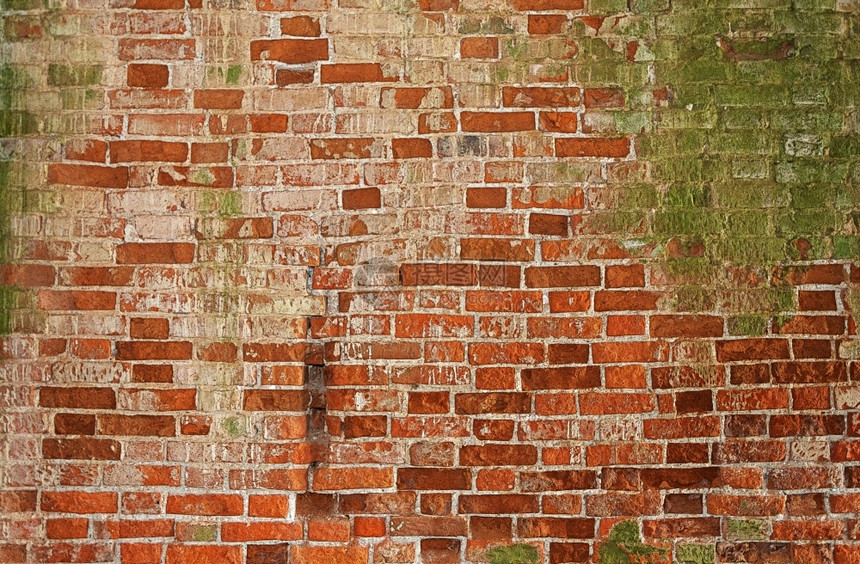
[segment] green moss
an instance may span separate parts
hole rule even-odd
[[[59,86],[63,87],[76,86],[86,86],[98,84],[101,80],[102,74],[102,67],[97,65],[85,65],[75,66],[56,64],[49,64],[47,78],[49,86]]]
[[[223,431],[230,437],[238,437],[246,435],[246,421],[244,417],[238,416],[233,417],[229,417],[223,420],[221,426]]]
[[[211,542],[216,540],[217,536],[217,529],[216,525],[206,524],[192,524],[188,526],[192,529],[191,536],[192,540],[198,542]]]
[[[763,315],[740,315],[728,318],[728,330],[730,335],[735,336],[760,336],[766,333],[768,317]]]
[[[235,217],[241,215],[242,211],[241,193],[234,191],[207,191],[200,192],[198,206],[200,213],[207,215],[212,214],[222,217]]]
[[[228,85],[237,85],[242,74],[243,67],[240,65],[232,65],[227,68],[225,80]]]
[[[676,551],[678,561],[684,564],[713,564],[716,560],[716,551],[714,545],[700,544],[679,544]]]
[[[729,519],[726,524],[727,528],[727,540],[761,540],[767,538],[767,529],[766,522],[761,520]]]
[[[538,551],[533,546],[525,544],[514,544],[516,545],[494,547],[486,552],[486,556],[488,564],[524,564],[537,563],[540,557]]]
[[[617,525],[611,530],[608,540],[602,543],[598,550],[598,563],[603,564],[645,564],[662,562],[669,551],[665,548],[650,546],[641,541],[637,523],[630,521],[625,521]]]

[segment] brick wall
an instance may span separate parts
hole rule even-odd
[[[0,562],[246,563],[250,564],[527,562],[860,563],[860,344],[852,311],[860,310],[860,8],[855,0],[71,0],[2,0],[0,59],[0,328],[4,336],[0,394]]]

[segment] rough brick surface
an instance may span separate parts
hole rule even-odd
[[[0,32],[0,562],[458,564],[491,561],[489,550],[526,543],[542,564],[632,562],[860,564],[860,122],[860,10],[853,0],[518,0],[486,2],[451,0],[141,0],[57,2],[6,0]]]

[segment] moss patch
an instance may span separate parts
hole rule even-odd
[[[663,562],[668,554],[668,549],[648,545],[643,543],[640,537],[638,524],[632,521],[625,521],[617,525],[611,530],[608,540],[601,544],[598,550],[598,563],[603,564],[644,564]]]
[[[524,544],[515,544],[517,545],[495,547],[486,552],[486,556],[488,564],[526,564],[537,563],[540,557],[538,551],[532,546]]]

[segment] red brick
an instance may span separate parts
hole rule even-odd
[[[131,285],[134,272],[134,267],[73,267],[61,271],[60,278],[64,285],[75,286],[127,286]]]
[[[106,142],[96,139],[79,139],[70,139],[64,146],[66,160],[79,160],[100,163],[105,163],[108,145]]]
[[[474,495],[460,494],[458,514],[486,514],[535,513],[539,511],[539,504],[537,495],[517,494],[487,495]]]
[[[95,435],[96,421],[95,415],[59,413],[54,418],[54,429],[56,434]]]
[[[85,438],[51,439],[46,437],[42,442],[42,454],[44,458],[49,459],[99,460],[120,460],[122,452],[121,445],[117,441],[105,439]]]
[[[45,524],[45,530],[47,538],[52,539],[78,539],[87,538],[88,534],[89,520],[85,518],[60,518],[58,519],[48,519]]]
[[[299,362],[303,361],[313,352],[306,343],[288,343],[284,344],[278,343],[245,343],[243,346],[243,360],[251,362]]]
[[[464,238],[461,241],[461,259],[467,260],[525,261],[534,259],[534,241],[528,240],[514,239]]]
[[[368,551],[367,547],[357,546],[332,547],[326,546],[294,546],[290,546],[289,559],[290,564],[317,564],[325,562],[329,562],[341,564],[366,564],[368,560]]]
[[[598,415],[619,414],[646,413],[654,410],[655,406],[654,395],[647,393],[585,393],[579,395],[580,413],[584,415]]]
[[[225,542],[245,542],[279,540],[296,540],[302,538],[302,525],[297,523],[265,521],[261,522],[238,523],[234,522],[225,522],[221,524],[221,540]]]
[[[314,470],[313,477],[314,490],[319,491],[377,488],[388,488],[394,484],[392,470],[391,468],[354,467],[318,467]]]
[[[85,514],[102,513],[116,513],[118,506],[118,495],[114,492],[91,493],[79,492],[43,492],[40,507],[42,511],[53,512]]]
[[[658,341],[630,342],[599,342],[592,345],[592,353],[593,361],[599,363],[640,362],[656,362],[667,358],[667,349],[666,344]]]
[[[723,318],[715,316],[697,315],[652,315],[650,321],[651,335],[655,337],[719,337],[723,335]]]
[[[499,56],[499,41],[497,37],[467,37],[460,40],[460,54],[462,59],[497,59]]]
[[[620,158],[629,155],[629,140],[626,138],[603,139],[599,138],[560,138],[555,140],[556,154],[559,157],[591,157]]]
[[[354,524],[353,526],[356,537],[384,537],[386,532],[386,524],[384,518],[370,517],[358,517],[354,517]]]
[[[167,553],[166,560],[167,564],[186,564],[192,562],[203,564],[242,564],[243,559],[242,552],[242,547],[238,545],[193,545],[171,544],[167,546]]]
[[[187,264],[193,261],[195,253],[195,245],[191,243],[124,243],[117,246],[117,262],[121,264]]]
[[[48,166],[48,182],[54,184],[61,184],[102,188],[127,188],[129,175],[127,167],[109,167],[93,165],[84,165],[56,163]]]
[[[296,84],[308,84],[314,81],[314,69],[277,69],[276,74],[276,84],[279,86],[286,86]]]
[[[171,514],[217,516],[240,515],[244,512],[242,499],[239,495],[229,494],[220,494],[213,493],[209,494],[168,495],[166,513]]]
[[[507,190],[504,188],[468,188],[466,195],[466,205],[470,208],[504,208],[507,203]]]
[[[334,64],[323,64],[320,68],[320,80],[322,84],[345,83],[384,82],[392,82],[397,80],[397,76],[387,75],[384,70],[381,64],[375,63],[338,63]]]
[[[253,114],[249,116],[251,131],[258,133],[283,133],[287,130],[288,118],[287,114]]]
[[[600,372],[598,366],[587,366],[585,367],[568,367],[523,369],[521,374],[523,390],[579,389],[598,388],[601,384]]]
[[[459,6],[459,0],[419,0],[419,5],[422,11],[438,11],[457,10]]]
[[[518,536],[525,538],[543,538],[547,537],[588,539],[595,538],[595,520],[588,518],[531,517],[523,517],[518,520]]]
[[[773,368],[773,377],[775,382],[783,384],[844,382],[848,380],[847,368],[844,362],[787,362],[783,363],[774,363]]]
[[[606,385],[607,388],[646,388],[646,378],[645,367],[641,365],[622,365],[620,366],[609,366],[605,367]]]
[[[230,153],[230,146],[226,143],[191,143],[191,163],[225,163]]]
[[[488,444],[483,446],[465,446],[460,448],[460,463],[466,466],[504,466],[508,465],[519,466],[534,465],[537,460],[537,451],[535,446],[526,445]]]
[[[132,381],[138,383],[169,383],[173,381],[173,367],[170,365],[160,365],[134,364],[132,371]]]
[[[837,309],[835,292],[830,290],[824,291],[806,291],[800,290],[798,293],[798,301],[800,310],[811,311],[834,311]]]
[[[282,18],[280,22],[281,33],[288,36],[307,37],[319,37],[321,33],[319,19],[308,16],[293,16],[295,17]]]
[[[564,236],[568,236],[568,216],[538,213],[531,213],[529,216],[529,233],[536,235]]]
[[[833,315],[829,316],[823,315],[818,316],[808,315],[796,315],[788,321],[781,324],[778,328],[778,332],[782,334],[825,335],[842,335],[845,331],[845,319],[841,316],[837,316]]]
[[[453,113],[443,112],[437,112],[433,113],[424,113],[419,115],[418,134],[444,133],[448,133],[457,131],[457,118]]]
[[[623,107],[625,103],[625,98],[623,90],[618,89],[598,88],[586,88],[584,91],[584,100],[586,108],[614,108]]]
[[[388,420],[386,416],[345,416],[343,423],[343,433],[345,438],[350,439],[364,437],[385,437],[388,427]]]
[[[702,517],[700,518],[689,518],[663,519],[651,521],[646,521],[643,525],[644,536],[649,539],[684,538],[708,538],[720,536],[720,518]]]
[[[473,112],[465,111],[461,113],[461,124],[463,132],[505,132],[526,131],[535,130],[535,125],[534,114],[531,112]]]
[[[44,310],[114,310],[116,307],[116,293],[112,292],[88,291],[65,291],[43,290],[38,294],[39,307]]]
[[[248,411],[304,411],[307,407],[309,399],[307,391],[301,390],[255,390],[249,389],[244,392],[243,408]]]
[[[467,291],[466,296],[466,311],[489,312],[535,313],[542,311],[542,297],[540,292],[511,291],[506,292],[500,291]]]
[[[353,190],[346,190],[342,193],[343,209],[348,210],[381,208],[381,195],[378,188],[362,188]]]
[[[120,547],[121,562],[124,564],[147,564],[160,563],[162,560],[163,547],[159,544],[145,543],[123,543]]]
[[[112,163],[153,161],[160,162],[184,162],[188,155],[188,147],[187,143],[141,140],[132,140],[128,141],[111,141],[110,146],[110,159]]]
[[[116,359],[121,360],[188,360],[192,358],[192,346],[190,342],[184,341],[172,341],[168,342],[160,341],[122,341],[116,343],[117,353]]]
[[[410,392],[408,399],[408,413],[430,414],[433,413],[445,413],[449,412],[449,396],[448,392]]]
[[[717,408],[722,411],[740,412],[745,411],[770,410],[788,409],[789,399],[788,390],[782,389],[752,389],[748,390],[717,390]]]
[[[525,11],[544,11],[567,10],[580,10],[584,8],[584,0],[513,0],[513,6],[516,10]]]
[[[83,387],[41,387],[39,395],[39,406],[50,408],[74,408],[97,409],[116,409],[116,399],[115,392],[109,388]]]
[[[402,139],[392,139],[392,151],[395,159],[416,158],[427,158],[432,157],[432,145],[429,139],[417,138],[406,138]]]
[[[184,8],[185,4],[184,0],[134,0],[133,9],[158,10],[180,10]]]
[[[772,415],[770,422],[770,437],[807,436],[842,435],[845,431],[845,417],[841,415]]]
[[[169,69],[167,65],[159,64],[129,64],[127,70],[127,86],[132,87],[155,88],[163,88],[167,86],[169,81]]]
[[[594,300],[594,305],[595,311],[616,311],[655,310],[661,295],[656,292],[633,290],[622,291],[621,289],[616,291],[600,291],[595,293]]]
[[[644,424],[645,437],[651,439],[671,439],[719,436],[720,432],[719,418],[710,416],[701,416],[697,417],[679,417],[671,419],[645,419]]]
[[[690,464],[694,463],[703,464],[710,462],[709,449],[708,444],[700,443],[667,443],[666,447],[666,462],[670,464]]]
[[[442,468],[399,468],[397,476],[397,490],[466,490],[471,488],[471,471],[467,468],[448,469]]]
[[[719,362],[728,362],[746,360],[770,360],[787,359],[789,356],[787,340],[779,339],[750,339],[724,340],[716,342],[717,358]]]
[[[528,33],[536,35],[559,34],[564,32],[568,24],[567,16],[563,15],[538,15],[530,14],[528,17]]]
[[[549,292],[549,300],[550,312],[554,313],[577,312],[586,312],[591,306],[591,294],[585,290],[578,292]]]
[[[606,288],[621,288],[644,287],[645,283],[644,265],[606,266],[606,280],[605,284]]]
[[[606,332],[607,336],[645,335],[645,316],[637,315],[615,315],[607,317],[607,321]]]
[[[209,89],[207,90],[194,90],[194,107],[204,109],[241,109],[245,91],[233,89]]]
[[[589,347],[585,344],[570,344],[552,343],[548,345],[548,361],[552,364],[584,364],[588,362],[589,354]]]
[[[325,60],[329,59],[329,47],[327,39],[276,39],[272,40],[251,40],[251,60],[266,60],[292,64],[299,64]]]
[[[235,362],[238,357],[238,348],[236,344],[227,342],[217,342],[198,346],[197,358],[209,362]]]
[[[529,413],[531,401],[528,394],[522,393],[488,392],[486,393],[461,393],[455,395],[455,413],[462,414],[507,413]]]
[[[576,133],[578,126],[578,114],[571,112],[558,112],[540,111],[539,118],[540,129],[545,131],[559,133]]]
[[[130,320],[130,337],[138,339],[167,339],[169,336],[169,320],[161,318],[134,318]]]
[[[175,436],[175,429],[176,423],[175,418],[171,416],[127,415],[104,414],[98,416],[98,426],[100,434],[105,435],[134,436],[153,436],[170,437]]]
[[[394,104],[394,108],[403,109],[444,108],[448,109],[453,108],[453,90],[449,85],[439,87],[419,87],[401,88],[385,87],[380,90],[381,107],[390,107],[390,99]]]
[[[594,338],[600,335],[603,327],[602,320],[596,317],[538,317],[528,319],[527,326],[527,335],[531,338]]]
[[[599,286],[601,277],[600,270],[598,266],[558,266],[554,267],[526,267],[525,272],[526,286],[539,288],[552,287],[560,287],[567,288],[578,287]]]

